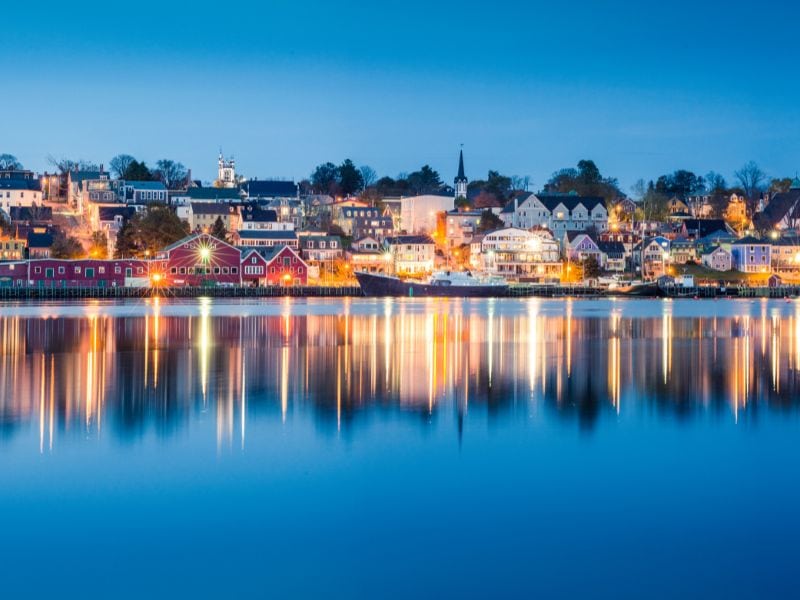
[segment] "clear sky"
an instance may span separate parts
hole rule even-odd
[[[106,162],[119,152],[152,162],[166,156],[192,167],[195,178],[213,179],[218,148],[235,155],[239,171],[246,176],[305,178],[317,163],[348,158],[392,176],[429,162],[447,180],[454,178],[459,144],[463,143],[468,177],[483,177],[490,167],[506,174],[531,175],[537,189],[554,170],[593,157],[604,174],[617,176],[626,190],[639,177],[652,178],[681,167],[703,174],[713,168],[728,177],[747,160],[754,159],[771,175],[790,176],[800,169],[800,43],[797,37],[800,6],[787,0],[669,1],[428,1],[378,2],[278,0],[108,3],[85,0],[78,2],[16,2],[4,7],[0,49],[6,75],[0,96],[0,151],[15,154],[29,169],[47,169],[46,155]]]

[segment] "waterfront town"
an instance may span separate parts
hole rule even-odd
[[[502,278],[512,284],[611,287],[634,281],[693,281],[692,285],[776,286],[800,281],[800,178],[771,178],[752,161],[737,171],[730,182],[716,172],[701,176],[682,169],[636,185],[630,194],[622,191],[615,178],[604,176],[591,159],[558,171],[535,193],[529,177],[505,176],[490,170],[485,179],[469,178],[463,150],[454,155],[452,186],[428,164],[411,173],[379,178],[372,168],[351,162],[319,164],[307,180],[264,179],[237,171],[235,159],[218,152],[216,180],[208,182],[193,179],[191,170],[174,160],[159,160],[152,169],[128,154],[115,156],[108,165],[52,158],[53,172],[34,173],[9,154],[0,154],[0,286],[17,288],[186,287],[295,287],[355,285],[355,272],[381,273],[421,281],[435,271],[468,271]]]

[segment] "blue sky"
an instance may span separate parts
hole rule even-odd
[[[236,155],[239,171],[248,176],[305,178],[319,162],[348,158],[392,176],[429,162],[449,181],[455,175],[458,144],[464,143],[467,175],[477,179],[491,167],[507,174],[531,175],[537,188],[555,170],[592,157],[604,173],[618,177],[626,190],[638,177],[652,178],[680,167],[703,173],[713,169],[729,177],[745,161],[755,158],[770,175],[787,176],[800,169],[800,136],[797,26],[800,8],[787,2],[700,1],[640,2],[574,0],[570,2],[366,2],[270,1],[101,3],[92,0],[70,3],[18,3],[5,7],[0,49],[7,68],[0,133],[0,151],[15,154],[29,168],[45,170],[47,154],[105,162],[121,151],[149,161],[169,156],[191,167],[196,178],[214,178],[218,147]]]

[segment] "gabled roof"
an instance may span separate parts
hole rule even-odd
[[[37,233],[32,231],[27,234],[27,244],[28,248],[48,248],[53,245],[54,237],[52,233]]]
[[[428,235],[402,235],[400,236],[388,237],[383,241],[388,245],[418,244],[429,244],[433,245],[434,243],[433,239]]]
[[[697,231],[697,237],[704,237],[709,233],[717,231],[728,231],[728,227],[724,219],[685,219],[684,223],[687,231]]]
[[[53,216],[51,207],[19,207],[13,206],[9,208],[9,216],[11,221],[51,221]]]
[[[337,249],[341,249],[341,237],[334,235],[315,235],[313,236],[303,236],[300,240],[300,244],[301,248],[305,249],[309,248],[309,243],[315,244],[311,248],[317,249],[319,241],[328,243],[333,242],[337,242]]]
[[[736,235],[727,231],[719,230],[710,233],[701,238],[698,239],[696,243],[705,244],[717,243],[721,240],[728,241],[733,241],[737,239]]]
[[[93,170],[79,170],[75,171],[69,171],[69,177],[72,183],[78,183],[87,180],[98,180],[108,176],[107,171]]]
[[[167,191],[163,182],[159,181],[125,181],[125,185],[135,190]]]
[[[576,239],[582,236],[589,237],[593,242],[597,243],[591,234],[584,230],[567,230],[565,233],[567,240],[571,243]]]
[[[241,208],[240,215],[243,221],[250,222],[277,222],[277,211],[270,209],[263,209],[252,204],[249,204]]]
[[[607,242],[598,242],[597,245],[600,251],[606,254],[625,254],[625,245],[621,242],[605,241]]]
[[[547,209],[551,211],[555,210],[558,205],[561,204],[570,211],[573,211],[579,204],[585,207],[588,211],[592,211],[597,205],[606,206],[605,198],[597,197],[579,196],[571,194],[533,194]]]
[[[800,189],[791,188],[788,192],[774,194],[761,214],[761,218],[765,220],[769,226],[773,226],[785,218],[794,219],[800,219]]]
[[[230,248],[236,249],[236,247],[224,241],[209,234],[203,233],[194,233],[196,234],[191,234],[169,245],[162,249],[161,252],[169,252],[197,239],[202,238],[212,241],[216,244],[221,244]]]
[[[287,249],[302,261],[302,257],[291,247],[287,245],[279,244],[274,246],[262,247],[247,247],[247,250],[240,248],[244,253],[242,259],[250,255],[254,252],[265,259],[267,263],[271,262],[273,260],[282,252]]]
[[[732,246],[733,245],[769,245],[769,243],[763,240],[756,238],[752,236],[747,236],[733,242]]]
[[[298,187],[296,183],[292,181],[250,180],[240,184],[240,189],[244,191],[248,197],[296,197],[298,193]]]

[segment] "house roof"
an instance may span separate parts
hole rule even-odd
[[[386,244],[391,245],[414,244],[429,244],[433,245],[434,243],[433,239],[428,235],[402,235],[400,236],[388,237],[384,240]]]
[[[7,190],[27,190],[40,191],[40,184],[38,180],[32,179],[0,178],[0,189]]]
[[[596,243],[598,247],[603,253],[610,254],[625,254],[625,245],[621,242],[609,241]]]
[[[194,215],[225,215],[234,212],[234,208],[228,204],[213,202],[191,202],[191,210]]]
[[[597,205],[606,206],[605,198],[599,197],[579,196],[571,194],[532,194],[550,211],[554,210],[561,203],[567,210],[572,211],[580,204],[590,211],[594,210]]]
[[[189,243],[194,240],[200,238],[206,238],[214,241],[214,243],[223,245],[234,249],[235,247],[220,239],[205,233],[194,233],[196,234],[191,234],[169,245],[162,249],[161,252],[167,252],[179,248],[185,244]]]
[[[287,249],[302,260],[302,259],[292,247],[280,244],[279,245],[264,247],[254,247],[256,248],[247,247],[247,250],[240,248],[243,252],[243,259],[250,255],[254,252],[264,258],[268,262],[274,259],[278,254]]]
[[[142,190],[165,191],[166,188],[163,182],[159,181],[126,181],[125,185],[134,189],[135,190]]]
[[[181,196],[190,198],[190,200],[240,200],[239,190],[235,188],[220,188],[210,187],[208,188],[190,188],[184,192],[177,193],[175,196]]]
[[[313,236],[303,236],[300,241],[301,248],[305,249],[309,247],[308,244],[311,243],[315,243],[324,242],[328,243],[333,242],[337,242],[338,244],[337,248],[341,249],[341,240],[339,236],[331,235],[315,235]]]
[[[48,248],[53,245],[54,237],[52,233],[37,233],[32,231],[27,234],[27,244],[28,248]]]
[[[747,236],[733,242],[732,246],[733,245],[765,245],[768,243],[763,240],[761,240],[752,236]]]
[[[236,233],[240,239],[253,239],[276,240],[296,240],[297,236],[295,231],[284,231],[280,230],[276,231],[262,230],[241,230]]]
[[[296,197],[298,193],[298,187],[296,183],[292,181],[258,180],[250,180],[240,184],[240,188],[246,193],[248,197]]]
[[[800,189],[793,188],[786,192],[774,194],[761,214],[761,219],[765,219],[769,226],[773,226],[785,218],[794,219],[800,218]]]
[[[97,170],[77,170],[68,172],[70,180],[74,183],[89,180],[98,180],[108,176],[108,172]]]
[[[727,241],[735,241],[737,238],[737,236],[727,231],[718,230],[710,233],[701,238],[696,241],[699,243],[704,244],[708,244],[717,243],[722,240]]]
[[[568,230],[564,233],[567,239],[570,243],[576,239],[581,236],[586,236],[596,243],[596,240],[594,240],[593,236],[584,230]]]
[[[728,231],[728,227],[724,219],[686,219],[684,223],[687,231],[696,231],[698,237],[704,237],[709,233],[717,231]]]
[[[128,206],[102,206],[98,208],[98,221],[112,221],[116,219],[116,217],[120,216],[127,219],[133,216],[136,212],[135,208]]]
[[[33,207],[10,207],[9,212],[10,221],[51,221],[53,216],[51,207],[42,207],[31,208]]]
[[[249,204],[241,209],[240,214],[242,220],[249,222],[277,222],[277,211],[270,209],[263,209],[257,206]]]

